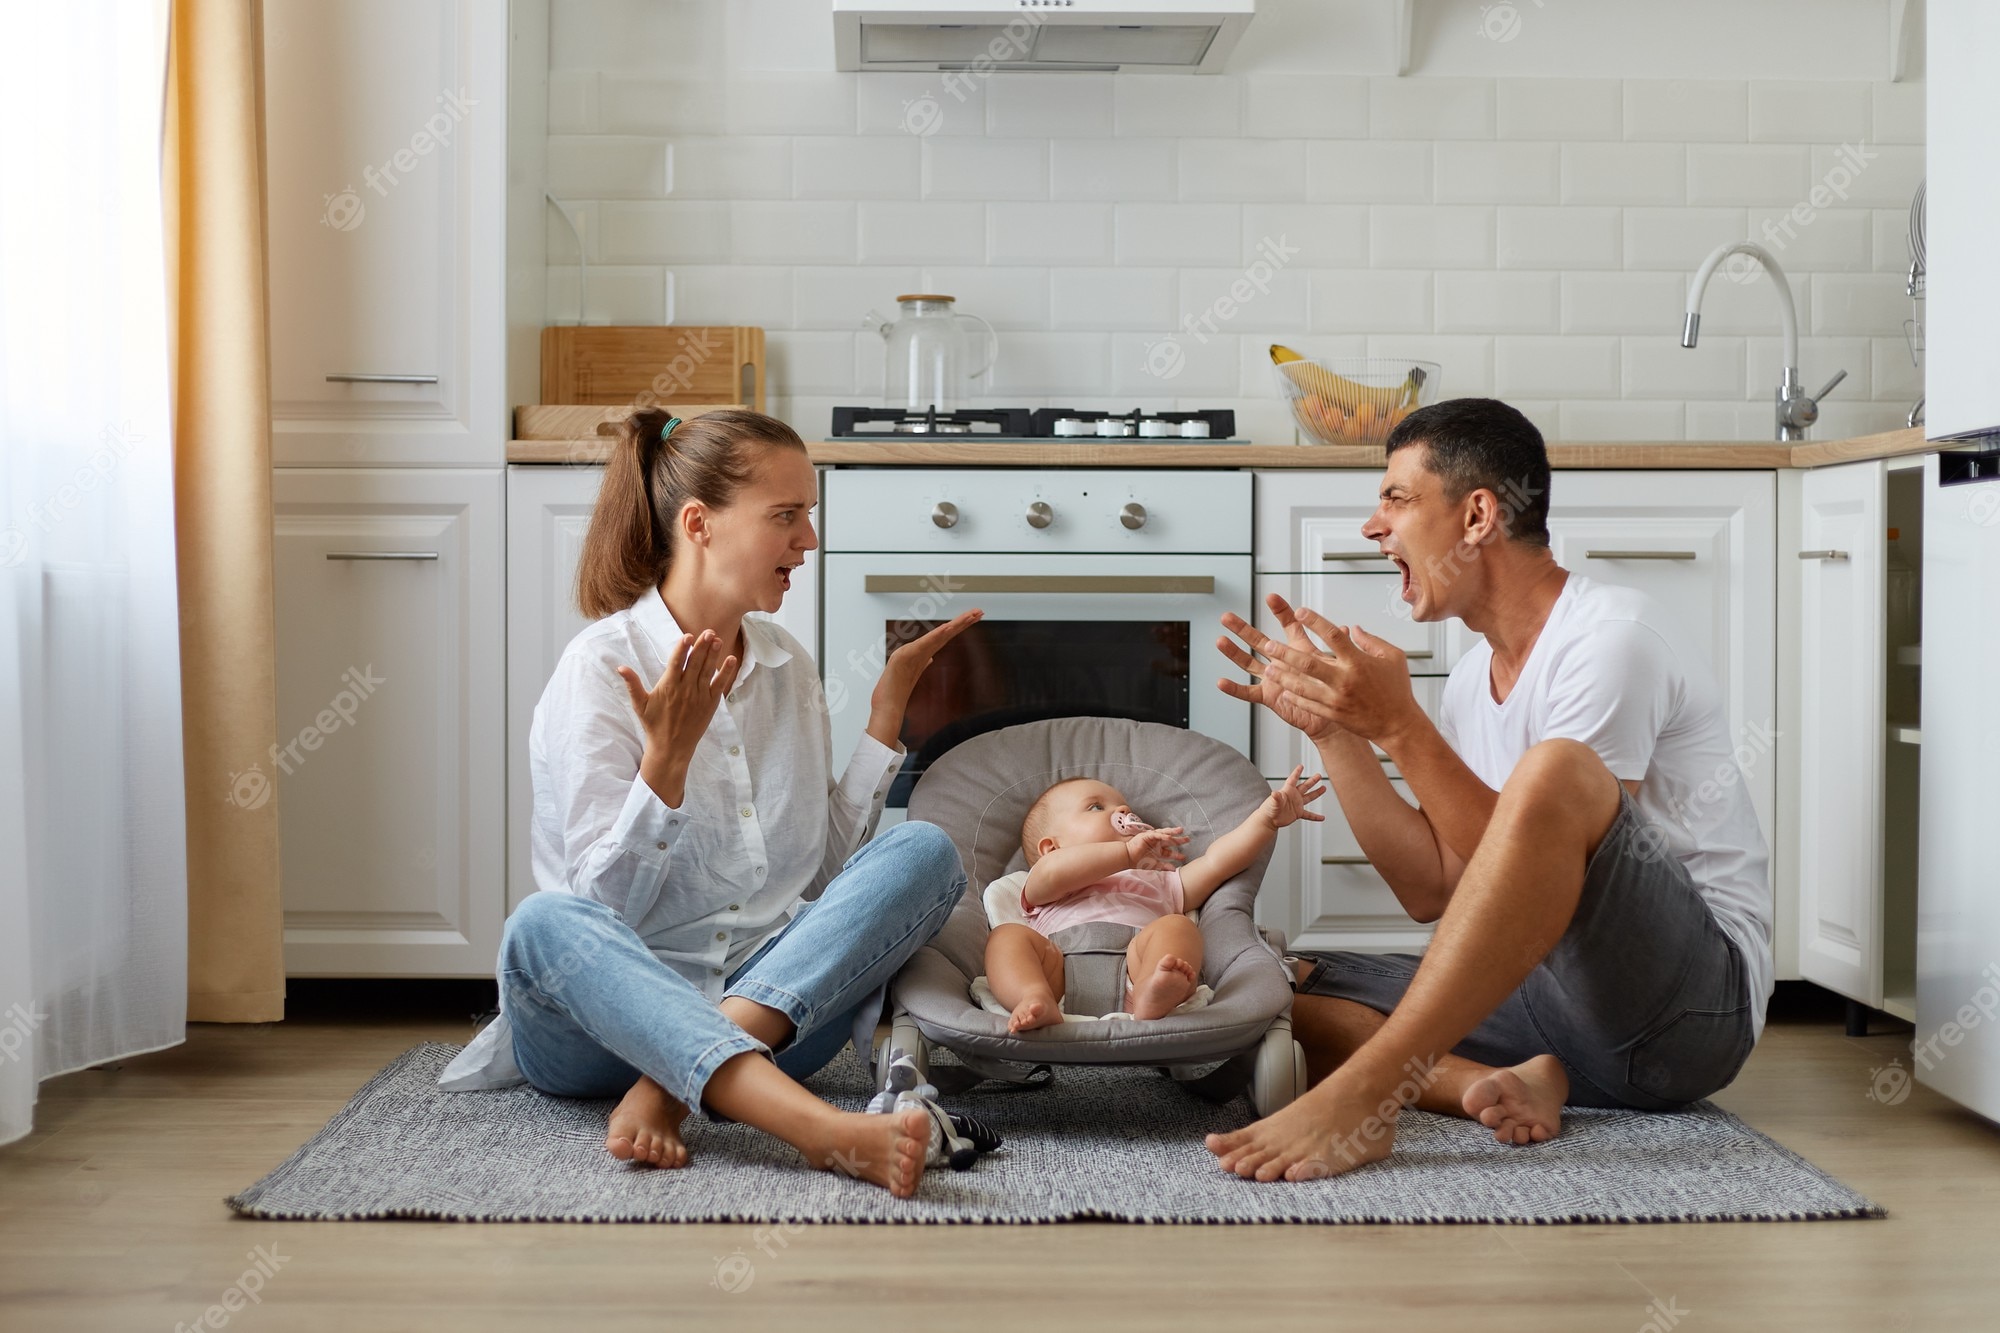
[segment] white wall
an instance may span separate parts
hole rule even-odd
[[[769,331],[773,409],[818,439],[834,404],[879,401],[881,344],[858,320],[905,290],[946,291],[1002,329],[1001,365],[977,400],[1026,405],[1236,407],[1241,432],[1270,443],[1293,439],[1265,354],[1273,340],[1316,354],[1421,357],[1441,362],[1446,393],[1507,396],[1557,439],[1769,439],[1779,362],[1775,300],[1763,280],[1711,285],[1698,350],[1677,346],[1687,276],[1724,239],[1763,239],[1793,274],[1808,388],[1847,368],[1815,435],[1826,438],[1896,427],[1922,389],[1903,337],[1907,201],[1923,173],[1923,84],[1890,82],[1889,0],[1797,0],[1749,7],[1726,0],[1424,1],[1417,9],[1412,76],[1395,77],[1394,5],[1382,0],[1267,0],[1223,77],[995,75],[958,97],[940,76],[835,74],[825,0],[552,0],[548,188],[583,216],[593,322],[759,323]],[[1298,248],[1269,287],[1210,334],[1183,331],[1242,275],[1264,242]],[[1764,233],[1833,172],[1845,143],[1869,155],[1846,193],[1790,234]],[[577,317],[576,244],[550,209],[548,318]],[[1148,373],[1148,349],[1172,337],[1184,353],[1175,376]]]

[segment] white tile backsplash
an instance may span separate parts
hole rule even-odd
[[[1285,138],[1358,138],[1369,134],[1369,82],[1364,78],[1321,75],[1265,74],[1244,81],[1243,132],[1246,136]]]
[[[986,129],[990,137],[1093,137],[1109,135],[1113,127],[1113,78],[1105,74],[1013,74],[991,76],[985,81]]]
[[[1040,199],[1049,197],[1050,167],[1050,141],[1043,139],[1001,139],[933,136],[921,141],[922,191],[925,198],[976,200]]]
[[[1112,204],[1105,203],[1049,202],[1022,202],[988,204],[988,261],[997,264],[1106,264],[1112,261]]]
[[[1872,101],[1869,85],[1849,82],[1753,81],[1749,87],[1749,141],[1769,143],[1838,143],[1868,139],[1872,128]]]
[[[1230,75],[1202,77],[1131,75],[1112,78],[1115,132],[1120,137],[1163,138],[1235,136],[1241,132],[1243,89],[1242,80]]]
[[[1744,82],[1697,80],[1627,80],[1624,84],[1624,131],[1628,140],[1679,142],[1743,142],[1748,134],[1748,88]]]
[[[1180,198],[1191,201],[1302,200],[1306,192],[1306,145],[1302,139],[1182,139],[1179,144],[1178,177]]]
[[[1120,204],[1114,207],[1115,259],[1120,265],[1223,265],[1240,262],[1242,209],[1235,204]]]
[[[1435,359],[1447,394],[1504,393],[1553,435],[1573,439],[1769,438],[1779,345],[1776,303],[1767,281],[1716,279],[1706,293],[1701,347],[1677,346],[1689,274],[1719,242],[1752,238],[1772,250],[1792,278],[1810,387],[1848,367],[1816,435],[1897,425],[1922,386],[1903,339],[1907,199],[1923,173],[1924,85],[1857,80],[1389,76],[1319,71],[1262,47],[1226,76],[841,74],[828,70],[821,9],[810,31],[761,31],[808,0],[774,0],[762,17],[692,0],[574,0],[552,8],[548,188],[580,217],[590,260],[588,316],[603,322],[756,323],[770,331],[770,401],[811,437],[824,433],[831,406],[880,394],[881,340],[859,327],[869,307],[891,315],[899,292],[944,290],[1000,329],[1000,365],[967,399],[1015,404],[1231,406],[1252,438],[1290,441],[1292,422],[1272,380],[1267,346],[1281,340],[1311,355]],[[550,209],[548,299],[553,317],[576,315],[575,245]]]
[[[986,205],[973,202],[920,202],[868,201],[858,204],[860,260],[866,264],[934,261],[975,262],[985,258],[986,236]]]
[[[1525,78],[1497,81],[1497,132],[1499,139],[1537,141],[1616,140],[1623,137],[1623,85],[1616,79],[1563,79]]]

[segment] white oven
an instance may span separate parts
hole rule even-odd
[[[919,682],[901,731],[909,756],[890,796],[891,819],[900,818],[910,790],[930,762],[971,735],[1019,723],[1064,715],[1121,716],[1192,728],[1250,754],[1250,706],[1221,693],[1214,682],[1235,671],[1215,646],[1222,611],[1252,616],[1252,477],[1242,472],[961,470],[838,469],[826,476],[821,665],[831,709],[836,765],[851,752],[868,720],[868,700],[888,651],[968,609],[983,608],[984,619],[946,647]]]

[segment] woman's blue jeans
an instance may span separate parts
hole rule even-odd
[[[530,1084],[549,1094],[579,1097],[620,1096],[645,1073],[690,1109],[697,1109],[708,1077],[731,1057],[769,1049],[732,1022],[697,986],[654,956],[633,929],[602,903],[563,892],[539,892],[528,897],[507,921],[500,957],[501,1006],[511,1025],[514,1059]],[[786,1014],[794,1035],[774,1057],[779,1068],[801,1080],[831,1061],[847,1040],[859,1006],[938,931],[965,890],[966,878],[951,838],[933,824],[906,821],[860,847],[817,900],[802,904],[796,917],[728,978],[726,991]]]

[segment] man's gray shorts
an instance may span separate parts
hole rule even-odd
[[[1547,1052],[1560,1059],[1569,1073],[1571,1105],[1665,1109],[1710,1095],[1733,1080],[1753,1046],[1752,1002],[1738,948],[1716,922],[1682,864],[1659,846],[1628,794],[1621,794],[1621,808],[1588,867],[1576,913],[1563,937],[1503,1004],[1452,1052],[1483,1064],[1507,1066]],[[1315,963],[1298,992],[1347,999],[1386,1014],[1395,1008],[1420,962],[1420,955],[1302,952]]]

